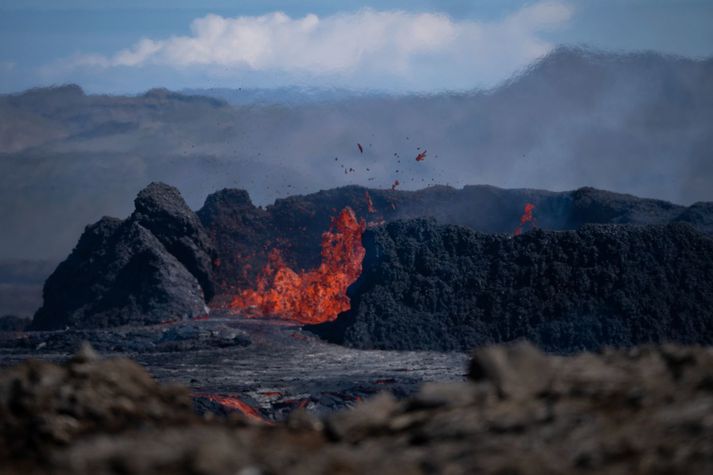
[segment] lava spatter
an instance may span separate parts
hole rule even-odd
[[[534,225],[534,221],[533,212],[535,208],[535,205],[531,203],[526,203],[524,209],[523,215],[520,218],[520,225],[514,230],[514,235],[517,236],[521,235],[524,228],[527,223]]]
[[[256,288],[243,291],[233,298],[229,305],[230,309],[249,317],[273,317],[305,324],[320,323],[336,319],[338,314],[349,309],[351,305],[345,291],[360,275],[365,251],[361,241],[366,225],[364,220],[358,220],[351,208],[344,208],[332,221],[331,229],[322,234],[322,260],[319,267],[311,271],[296,272],[284,262],[278,250],[271,251],[268,257],[268,262],[258,278]]]

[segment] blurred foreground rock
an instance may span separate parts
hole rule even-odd
[[[160,387],[139,367],[126,359],[99,359],[88,346],[63,366],[29,361],[0,374],[0,465],[5,473],[151,474],[386,473],[410,474],[433,473],[563,474],[568,473],[670,473],[705,474],[713,471],[713,349],[667,346],[564,357],[546,356],[527,344],[481,348],[474,354],[469,371],[471,382],[425,385],[417,396],[399,402],[386,393],[321,421],[297,410],[285,424],[267,425],[240,418],[204,419],[191,412],[188,394],[180,389]]]

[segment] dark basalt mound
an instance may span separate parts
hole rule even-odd
[[[212,278],[213,260],[217,257],[216,252],[197,216],[187,205],[176,188],[162,183],[152,183],[139,193],[135,201],[135,210],[130,219],[140,224],[151,232],[164,246],[199,282],[208,301],[214,296],[214,289]]]
[[[186,392],[158,386],[142,368],[125,359],[98,360],[88,348],[63,366],[29,361],[0,373],[0,465],[5,473],[107,474],[149,474],[160,473],[217,475],[242,473],[299,474],[365,473],[404,474],[450,473],[519,474],[660,473],[708,474],[713,468],[713,354],[710,349],[668,346],[565,357],[546,356],[529,345],[483,347],[472,356],[469,381],[425,385],[417,395],[399,402],[387,393],[321,420],[296,410],[286,423],[264,425],[235,416],[205,420],[191,414]]]
[[[217,270],[219,290],[224,293],[253,285],[257,274],[266,262],[266,255],[273,248],[279,249],[288,265],[295,269],[315,268],[320,262],[320,235],[330,227],[330,220],[344,207],[351,207],[358,216],[373,224],[401,219],[431,217],[441,224],[455,224],[486,233],[512,233],[517,226],[526,203],[534,203],[537,228],[553,230],[577,229],[587,223],[646,224],[666,224],[674,221],[690,223],[703,232],[713,232],[713,204],[699,203],[688,208],[666,202],[588,188],[567,192],[520,189],[509,190],[480,185],[456,189],[445,186],[436,186],[417,191],[381,190],[350,186],[277,200],[274,204],[263,209],[253,206],[246,191],[226,189],[210,195],[198,215],[215,243],[220,257],[220,266]],[[369,210],[367,193],[373,204],[373,210]]]
[[[565,352],[609,346],[625,347],[647,342],[713,343],[713,239],[684,224],[640,226],[587,225],[576,231],[549,232],[537,230],[518,237],[480,234],[458,226],[440,226],[429,220],[394,222],[365,233],[363,241],[367,252],[361,277],[348,289],[352,307],[333,322],[307,327],[311,331],[330,341],[354,347],[407,350],[464,350],[481,345],[527,338],[548,351]]]
[[[219,258],[215,265],[216,283],[224,293],[236,288],[246,288],[254,284],[256,274],[265,262],[264,258],[268,246],[274,239],[272,227],[267,212],[253,205],[247,192],[243,190],[225,189],[208,196],[202,209],[197,213],[218,251]]]
[[[139,194],[136,212],[126,221],[106,217],[87,228],[73,251],[46,281],[43,294],[44,304],[35,315],[31,328],[35,330],[61,329],[66,327],[91,328],[135,324],[149,324],[195,318],[206,314],[205,295],[199,282],[203,279],[210,290],[210,254],[212,250],[198,220],[187,207],[176,190],[161,184],[153,184]]]

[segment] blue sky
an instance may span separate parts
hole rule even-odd
[[[213,0],[201,1],[174,0],[120,1],[84,0],[0,0],[0,92],[16,91],[38,85],[77,82],[92,92],[137,92],[154,86],[183,87],[245,87],[307,85],[402,91],[430,91],[493,86],[557,45],[584,45],[615,51],[651,50],[696,57],[713,57],[713,1],[655,0],[576,0],[532,1],[496,0],[466,1],[390,0],[374,2],[338,1]]]

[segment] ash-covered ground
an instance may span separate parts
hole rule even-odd
[[[189,387],[193,393],[195,409],[199,412],[227,413],[237,409],[243,412],[251,409],[237,407],[241,402],[256,410],[256,415],[266,419],[281,419],[298,407],[320,415],[346,407],[384,390],[391,391],[398,399],[411,395],[425,382],[462,380],[466,372],[467,358],[464,353],[412,352],[395,352],[351,349],[325,342],[296,325],[276,320],[247,319],[215,312],[206,320],[142,327],[125,327],[109,329],[16,333],[4,333],[0,338],[0,366],[10,366],[32,357],[59,362],[74,353],[83,341],[88,341],[103,355],[126,355],[141,364],[161,383],[177,383]]]

